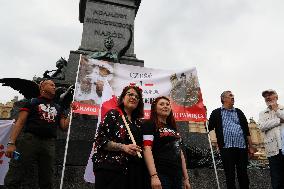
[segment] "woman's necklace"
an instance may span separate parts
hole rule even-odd
[[[127,120],[131,123],[132,123],[131,118],[130,116],[126,115]]]
[[[167,124],[166,120],[161,120],[160,118],[159,122],[165,125]]]

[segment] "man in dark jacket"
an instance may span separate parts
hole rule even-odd
[[[216,129],[215,130],[216,135],[217,139],[217,142],[220,152],[226,178],[227,189],[235,189],[235,169],[237,172],[237,176],[240,189],[249,189],[249,181],[247,171],[248,158],[248,154],[252,155],[252,154],[256,152],[256,149],[252,147],[252,142],[250,136],[247,120],[243,112],[239,109],[234,107],[234,96],[231,91],[224,91],[221,96],[222,107],[214,110],[212,112],[209,119],[209,131]]]

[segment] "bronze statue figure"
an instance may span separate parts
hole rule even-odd
[[[67,61],[63,58],[61,57],[56,63],[57,70],[46,70],[43,75],[43,78],[49,78],[53,79],[64,80],[65,78],[65,70],[67,65]],[[50,74],[51,72],[55,72],[51,75]]]

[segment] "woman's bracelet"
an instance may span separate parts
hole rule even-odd
[[[155,173],[150,176],[151,178],[158,175],[156,174],[158,173]]]
[[[8,142],[7,145],[10,145],[15,146],[15,143],[11,142]]]

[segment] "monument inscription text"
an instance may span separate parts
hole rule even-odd
[[[119,7],[111,5],[98,2],[88,2],[88,5],[86,11],[84,23],[83,34],[81,45],[81,49],[89,50],[93,51],[94,50],[104,50],[104,45],[103,43],[105,38],[110,37],[114,40],[114,51],[119,51],[125,46],[129,36],[128,27],[133,27],[134,19],[135,15],[135,11],[129,8],[125,7]],[[133,53],[133,42],[127,53]]]

